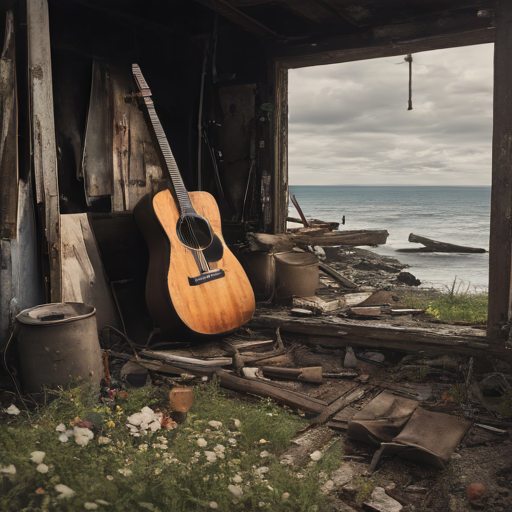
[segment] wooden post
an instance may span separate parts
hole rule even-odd
[[[36,200],[44,219],[44,237],[49,261],[50,297],[51,302],[59,302],[61,298],[61,262],[59,197],[53,99],[52,86],[51,51],[50,45],[48,0],[27,0],[28,55],[29,65],[29,85],[31,97],[31,110],[33,166],[35,180]]]
[[[490,232],[488,336],[495,339],[502,338],[508,334],[508,329],[504,329],[511,317],[511,275],[512,259],[511,246],[512,224],[512,57],[512,3],[508,0],[498,0],[496,7],[496,33],[494,63],[494,106],[492,168],[491,221]]]

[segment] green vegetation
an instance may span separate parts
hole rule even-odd
[[[401,299],[405,307],[425,309],[426,313],[442,322],[453,323],[458,322],[476,325],[481,325],[487,323],[487,313],[488,297],[486,293],[472,293],[470,289],[470,284],[466,284],[462,281],[457,281],[456,277],[452,285],[444,290],[410,290],[402,295]]]
[[[106,510],[123,512],[135,510],[176,511],[217,510],[222,511],[274,510],[279,511],[318,511],[327,498],[320,490],[325,477],[341,462],[342,448],[338,443],[330,447],[320,461],[310,463],[299,471],[279,463],[279,457],[297,431],[308,423],[303,418],[268,401],[252,403],[228,397],[213,383],[195,388],[195,402],[185,423],[172,430],[164,429],[138,437],[132,436],[126,425],[128,416],[148,406],[154,410],[167,408],[168,390],[148,387],[132,391],[127,398],[103,404],[83,386],[51,393],[48,402],[27,419],[27,415],[9,416],[0,429],[0,494],[0,511],[22,511]],[[74,437],[62,443],[55,428],[62,423],[69,429],[80,420],[93,422],[94,437],[84,447],[77,444]],[[33,451],[45,452],[43,464],[47,465],[47,473],[39,472],[37,463],[30,460]],[[61,496],[56,488],[60,483],[68,487],[76,494],[68,498]],[[12,464],[15,468],[15,475],[4,471]],[[110,439],[106,444],[99,444],[100,435]],[[223,424],[214,426],[208,425],[212,419]]]

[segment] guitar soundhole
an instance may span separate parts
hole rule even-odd
[[[197,214],[185,214],[178,220],[177,227],[177,232],[179,240],[187,247],[194,250],[203,250],[209,247],[213,240],[213,231],[208,221],[204,218]]]

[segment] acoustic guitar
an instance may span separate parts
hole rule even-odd
[[[179,334],[215,335],[229,332],[243,325],[251,319],[255,308],[255,299],[251,285],[241,265],[226,245],[222,236],[219,208],[213,196],[206,192],[187,192],[164,132],[155,110],[150,90],[137,64],[132,64],[132,71],[147,109],[154,133],[174,189],[146,195],[139,201],[134,209],[135,220],[148,244],[150,256],[146,285],[146,299],[149,312],[164,336],[173,337]]]

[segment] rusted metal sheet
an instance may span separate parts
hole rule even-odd
[[[113,162],[112,143],[113,134],[112,127],[112,92],[109,67],[106,62],[95,58],[93,62],[91,91],[82,159],[82,174],[84,178],[84,183],[87,202],[90,206],[96,197],[112,195],[113,190],[112,183],[112,166]]]
[[[36,201],[43,212],[44,224],[45,247],[49,263],[50,295],[51,302],[60,302],[61,298],[60,218],[58,181],[52,84],[51,51],[50,45],[48,0],[27,0],[28,53],[29,57],[29,85],[31,97],[31,110],[33,161],[36,195]]]
[[[0,239],[12,239],[16,237],[16,233],[18,198],[18,169],[17,118],[15,62],[15,40],[13,11],[9,11],[6,15],[5,40],[0,60],[0,184]]]
[[[112,67],[111,72],[113,95],[113,189],[112,211],[130,211],[146,193],[156,191],[161,183],[166,180],[166,175],[163,176],[158,154],[153,144],[145,117],[133,95],[136,90],[136,86],[132,76],[130,67],[122,68]]]

